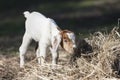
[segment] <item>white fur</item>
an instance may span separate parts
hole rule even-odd
[[[26,29],[24,36],[23,35],[23,40],[21,45],[19,49],[20,53],[20,67],[24,67],[24,54],[26,53],[27,49],[27,48],[29,45],[32,39],[38,42],[39,42],[39,46],[37,51],[36,52],[38,58],[39,56],[38,61],[39,63],[44,64],[44,60],[46,56],[46,52],[47,46],[48,48],[51,44],[53,46],[49,48],[51,49],[50,50],[52,54],[52,63],[53,65],[57,63],[56,59],[57,59],[58,56],[57,51],[58,45],[60,44],[61,38],[60,31],[56,28],[58,27],[54,21],[55,20],[53,20],[49,18],[47,18],[43,15],[41,13],[35,12],[29,13],[31,12],[26,11],[25,13],[24,11],[24,15],[26,19],[25,26],[25,31]],[[55,38],[56,40],[57,38],[57,42],[55,46],[54,44]]]
[[[73,48],[76,48],[75,40],[75,36],[74,33],[67,33],[69,39],[72,40],[73,44]]]

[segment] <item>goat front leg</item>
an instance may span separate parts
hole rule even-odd
[[[31,41],[31,38],[26,32],[23,37],[22,43],[19,49],[20,57],[20,67],[23,68],[24,66],[24,56]]]
[[[61,40],[60,36],[56,36],[52,38],[52,48],[51,46],[50,50],[52,54],[52,67],[53,69],[56,68],[56,65],[58,61],[58,56],[59,58],[57,51],[59,45],[61,41]]]

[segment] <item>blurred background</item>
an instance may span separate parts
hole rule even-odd
[[[103,31],[107,32],[113,28],[115,26],[117,26],[118,22],[118,18],[120,18],[120,0],[9,0],[11,1],[5,0],[0,0],[0,53],[3,54],[7,53],[12,52],[18,51],[18,49],[22,41],[22,37],[25,31],[24,26],[25,19],[23,15],[23,12],[27,10],[31,12],[33,11],[37,11],[43,14],[47,17],[53,18],[61,29],[68,29],[73,31],[80,37],[88,37],[90,33],[94,33],[96,31]]]

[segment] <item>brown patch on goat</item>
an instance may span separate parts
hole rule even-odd
[[[67,52],[72,53],[73,51],[73,44],[72,40],[70,40],[67,34],[68,33],[74,33],[72,31],[66,30],[62,30],[60,34],[61,34],[62,38],[61,43],[60,42],[61,47],[67,51]]]

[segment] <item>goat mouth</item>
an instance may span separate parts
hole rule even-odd
[[[66,51],[70,54],[74,53],[74,50],[70,50],[72,51]]]

